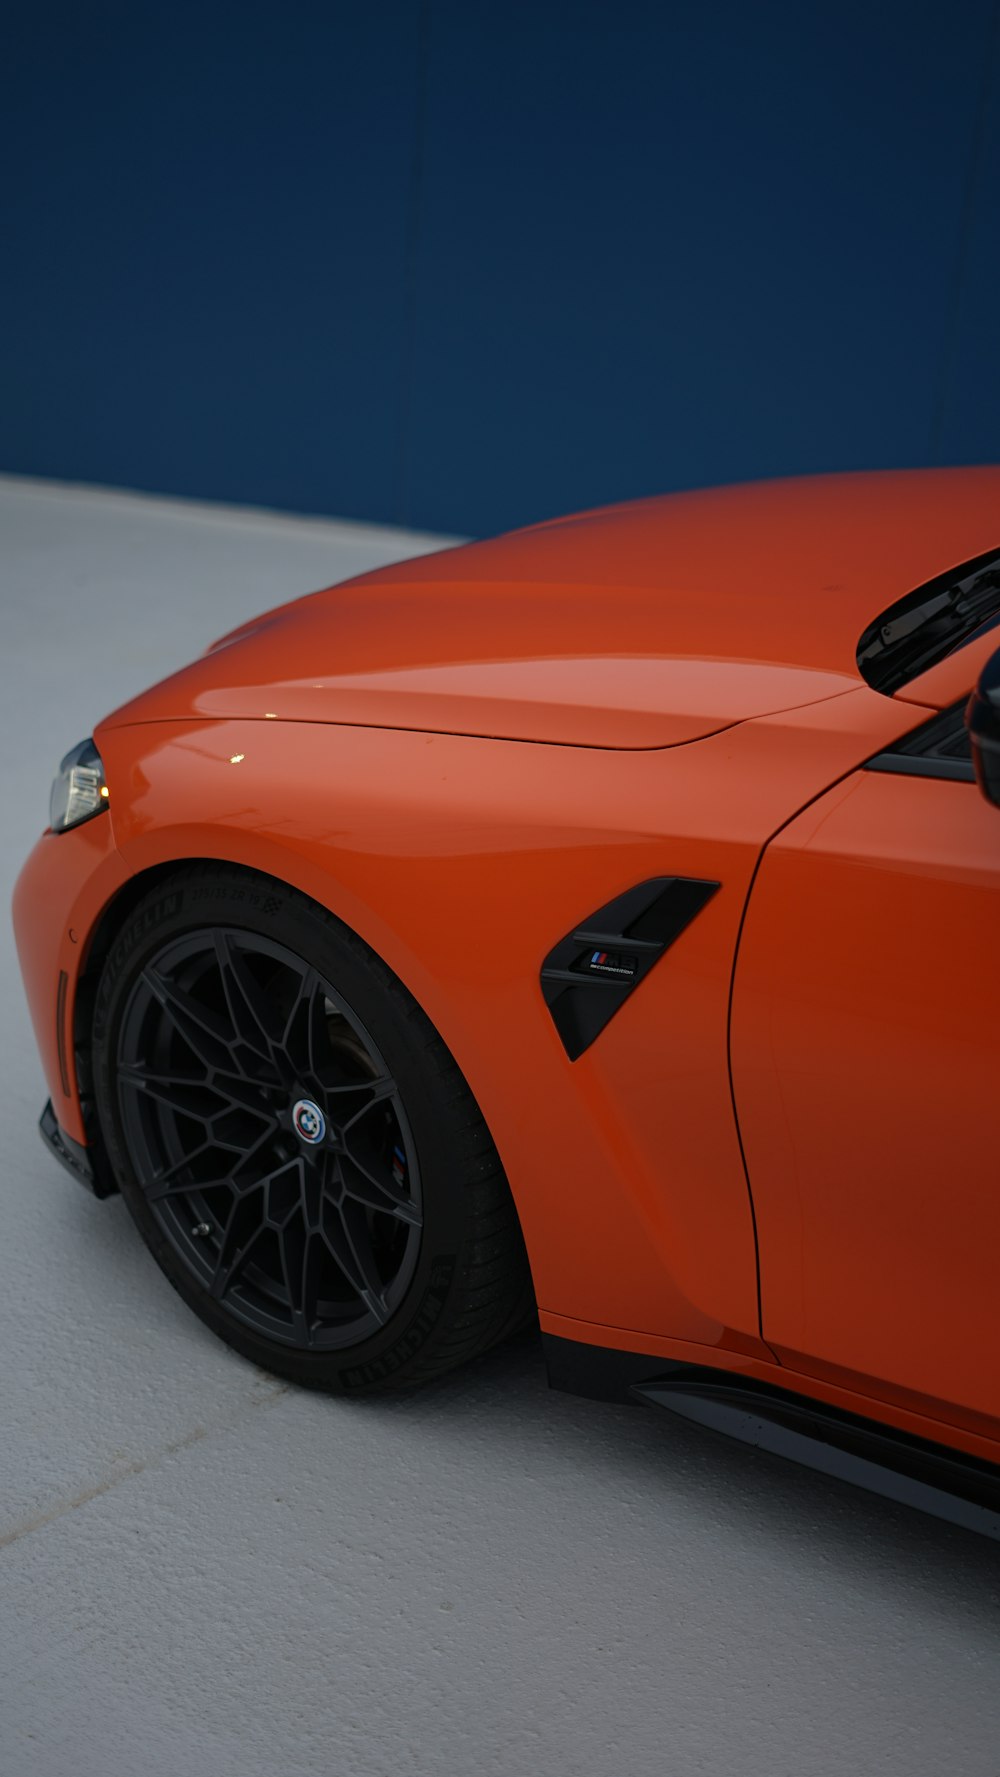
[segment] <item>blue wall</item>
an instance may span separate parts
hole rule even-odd
[[[6,25],[0,108],[5,269],[0,284],[0,469],[482,534],[562,510],[644,493],[785,472],[1000,459],[1000,38],[997,0],[466,0],[88,0],[35,0]]]

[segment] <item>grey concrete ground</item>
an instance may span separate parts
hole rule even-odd
[[[871,1773],[995,1777],[1000,1773],[999,1549],[635,1409],[608,1408],[548,1393],[536,1344],[528,1337],[411,1400],[346,1405],[286,1389],[231,1354],[190,1315],[147,1258],[120,1201],[96,1205],[47,1158],[34,1131],[44,1091],[7,930],[0,938],[3,1188],[0,1249],[0,1777],[662,1777],[828,1777]],[[427,538],[36,486],[0,483],[0,705],[5,892],[45,816],[51,767],[106,709],[263,606],[430,543]]]

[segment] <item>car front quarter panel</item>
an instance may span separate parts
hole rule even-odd
[[[747,893],[762,845],[790,814],[920,715],[862,689],[682,747],[630,753],[380,729],[261,720],[159,722],[97,730],[109,780],[116,840],[129,875],[194,857],[231,861],[279,878],[325,906],[367,942],[405,983],[451,1048],[491,1127],[518,1206],[541,1311],[738,1350],[760,1349],[753,1222],[729,1091],[727,1034],[732,963]],[[722,887],[584,1055],[570,1062],[541,993],[540,965],[566,929],[635,884],[663,874],[710,878]]]

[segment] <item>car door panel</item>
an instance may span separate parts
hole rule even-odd
[[[991,1417],[1000,1417],[1000,1343],[997,1338],[997,1263],[1000,1244],[997,1083],[1000,1060],[1000,816],[970,783],[883,771],[858,771],[791,822],[767,848],[751,894],[736,966],[732,1032],[733,1080],[759,1236],[763,1333],[770,1344],[804,1363],[831,1365]]]

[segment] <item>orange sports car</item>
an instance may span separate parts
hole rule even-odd
[[[659,498],[560,520],[367,574],[262,615],[109,717],[61,763],[48,826],[22,871],[14,902],[19,955],[50,1094],[41,1129],[53,1152],[100,1197],[119,1189],[155,1259],[194,1312],[243,1355],[297,1382],[347,1392],[418,1383],[480,1352],[537,1312],[552,1383],[608,1398],[632,1395],[995,1534],[1000,1527],[1000,1341],[998,1337],[1000,982],[1000,468],[817,477]]]

